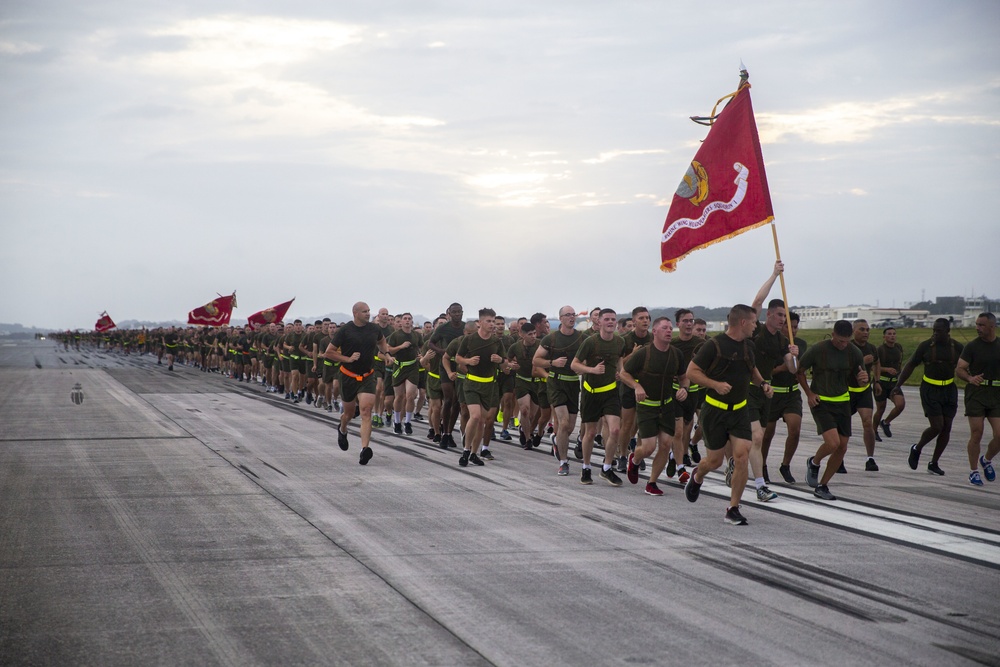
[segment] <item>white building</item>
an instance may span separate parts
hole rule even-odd
[[[834,307],[828,305],[820,307],[809,306],[805,307],[794,307],[790,309],[800,315],[800,328],[807,329],[831,329],[837,320],[847,320],[852,322],[857,319],[866,319],[873,328],[882,328],[886,326],[929,326],[930,312],[925,310],[874,307],[867,305],[854,305]]]

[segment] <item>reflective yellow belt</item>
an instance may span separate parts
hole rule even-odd
[[[440,375],[432,372],[428,371],[429,376],[436,379],[440,379]]]
[[[700,385],[696,384],[691,384],[687,389],[689,394],[692,392],[697,391],[701,389]],[[672,386],[675,391],[681,388],[678,383],[673,383]]]
[[[638,402],[639,405],[650,407],[660,407],[669,404],[672,400],[672,398],[668,398],[660,401],[651,400],[647,399]]]
[[[1000,380],[983,380],[980,384],[981,387],[987,386],[1000,387]]]
[[[773,393],[790,393],[794,391],[799,391],[799,385],[793,385],[791,386],[772,386]]]
[[[333,362],[327,359],[324,359],[324,365],[326,366],[330,366],[332,367],[334,365]]]
[[[456,371],[456,379],[460,379],[465,380],[467,376],[466,375]]]
[[[590,393],[601,393],[613,390],[617,386],[617,382],[615,380],[609,384],[599,387],[594,388],[586,381],[584,381],[583,388]]]
[[[548,375],[551,378],[559,379],[559,380],[571,382],[575,382],[579,380],[579,375],[569,375],[557,374],[550,371]]]
[[[515,374],[516,379],[519,379],[525,382],[533,383],[535,380],[535,378],[522,376],[518,374]]]
[[[880,381],[889,382],[896,382],[898,378],[894,377],[886,376],[881,376],[880,374],[879,379]]]
[[[940,386],[946,386],[951,384],[954,382],[954,378],[950,378],[946,380],[939,380],[930,378],[925,375],[922,377],[923,381],[933,385]]]
[[[829,402],[846,402],[850,400],[850,392],[845,392],[844,394],[837,396],[829,396],[817,395],[818,399],[822,401]]]
[[[871,385],[870,384],[863,387],[848,387],[849,392],[854,393],[860,393],[865,391],[869,389]]]
[[[713,398],[713,397],[706,395],[704,400],[708,404],[720,409],[730,411],[735,411],[745,407],[747,403],[746,399],[739,403],[734,405],[731,405]]]
[[[374,356],[374,360],[378,361],[382,361],[381,356],[380,358],[377,354]]]
[[[490,383],[495,380],[495,376],[487,377],[479,376],[468,374],[465,377],[466,379],[481,383]]]
[[[416,363],[416,360],[412,360],[408,361],[398,361],[396,362],[400,368],[403,368],[413,364]]]

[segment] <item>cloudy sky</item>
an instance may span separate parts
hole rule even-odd
[[[750,300],[775,259],[771,235],[766,227],[689,256],[672,275],[660,272],[659,238],[669,202],[706,129],[689,121],[736,87],[741,58],[748,68],[792,304],[902,304],[940,295],[1000,294],[1000,173],[1000,2],[754,2],[736,3],[543,1],[245,2],[66,2],[7,0],[0,12],[0,321],[47,327],[91,327],[102,309],[117,319],[176,320],[216,295],[238,290],[238,317],[297,296],[292,316],[349,310],[354,300],[431,315],[457,299],[470,311],[487,304],[506,314],[601,306],[727,305]]]

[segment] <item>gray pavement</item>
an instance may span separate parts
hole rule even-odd
[[[860,436],[852,439],[847,471],[830,484],[839,501],[818,502],[804,485],[771,485],[782,497],[764,505],[744,494],[749,527],[731,527],[722,521],[728,494],[719,473],[711,474],[697,503],[689,504],[676,482],[661,479],[662,498],[645,496],[641,486],[580,485],[575,460],[569,477],[558,477],[547,445],[528,453],[508,443],[493,443],[497,460],[477,469],[459,469],[455,451],[442,451],[425,439],[422,424],[410,438],[376,430],[373,461],[359,467],[357,428],[352,426],[350,451],[338,450],[331,415],[263,393],[261,389],[181,366],[172,374],[149,357],[57,350],[50,341],[0,344],[0,664],[184,664],[503,665],[600,664],[927,665],[1000,664],[1000,607],[995,589],[1000,563],[1000,481],[977,489],[967,483],[967,421],[959,415],[941,478],[907,468],[906,453],[925,425],[915,393],[908,392],[908,408],[877,452],[880,472],[866,474]],[[818,441],[809,418],[793,471],[799,479]],[[78,406],[71,398],[76,384],[84,399]]]

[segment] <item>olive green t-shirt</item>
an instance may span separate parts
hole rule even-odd
[[[788,387],[797,386],[798,383],[795,374],[785,370],[774,373],[771,381],[772,385],[778,387]],[[798,359],[800,360],[805,352],[809,347],[807,342],[801,338],[795,337],[795,344],[799,350]]]
[[[872,343],[866,342],[863,346],[859,346],[852,338],[851,344],[861,352],[862,357],[872,355],[872,362],[865,364],[865,370],[869,377],[869,385],[878,379],[871,376],[875,364],[878,358],[877,354],[877,350]],[[852,374],[849,386],[857,388],[861,386],[857,379],[856,374]]]
[[[407,362],[415,360],[418,355],[421,343],[420,334],[413,330],[408,334],[400,330],[391,333],[386,342],[391,349],[409,341],[411,346],[397,351],[391,355],[399,362]]]
[[[499,366],[490,359],[493,354],[503,356],[502,341],[497,337],[492,337],[485,339],[475,332],[467,336],[463,337],[457,351],[457,355],[467,358],[479,356],[479,363],[475,365],[467,365],[467,376],[471,375],[481,378],[494,378]]]
[[[902,368],[904,353],[902,346],[897,343],[890,347],[884,343],[877,348],[877,356],[883,376],[886,368],[892,369],[896,371],[896,376],[886,376],[894,379],[898,375]]]
[[[755,361],[752,341],[748,339],[740,342],[735,341],[725,333],[721,333],[707,341],[699,349],[692,361],[712,380],[728,383],[731,387],[730,392],[724,396],[718,394],[714,389],[708,388],[706,396],[733,406],[744,401],[747,397]]]
[[[617,364],[623,356],[625,349],[625,341],[621,335],[614,333],[609,341],[598,335],[590,336],[584,340],[577,350],[575,358],[585,365],[592,367],[604,362],[604,372],[600,374],[584,373],[584,381],[592,388],[597,389],[614,383],[617,370]]]
[[[931,379],[944,381],[954,378],[957,364],[964,350],[962,344],[950,338],[946,343],[935,343],[934,339],[930,338],[918,344],[910,361],[915,366],[923,364],[925,376]]]
[[[571,369],[570,362],[575,356],[584,338],[583,334],[579,331],[574,330],[572,334],[568,335],[562,333],[557,329],[544,336],[540,342],[540,347],[546,351],[548,360],[552,361],[562,358],[567,360],[565,367],[551,367],[548,371],[565,376],[576,376],[576,372]]]
[[[808,348],[799,361],[802,372],[812,370],[812,379],[810,386],[813,392],[821,396],[838,397],[848,392],[852,379],[856,385],[856,376],[863,363],[863,354],[855,344],[849,343],[844,350],[838,350],[831,340],[823,340]]]
[[[783,363],[784,357],[788,352],[788,340],[781,330],[773,334],[768,330],[765,324],[758,322],[753,336],[755,363],[756,367],[763,379],[770,382],[775,367]]]
[[[683,362],[683,354],[672,345],[665,351],[661,351],[653,345],[645,345],[630,355],[624,363],[624,370],[637,380],[645,391],[648,400],[660,401],[673,396],[673,386],[677,377],[685,373],[686,367]]]

